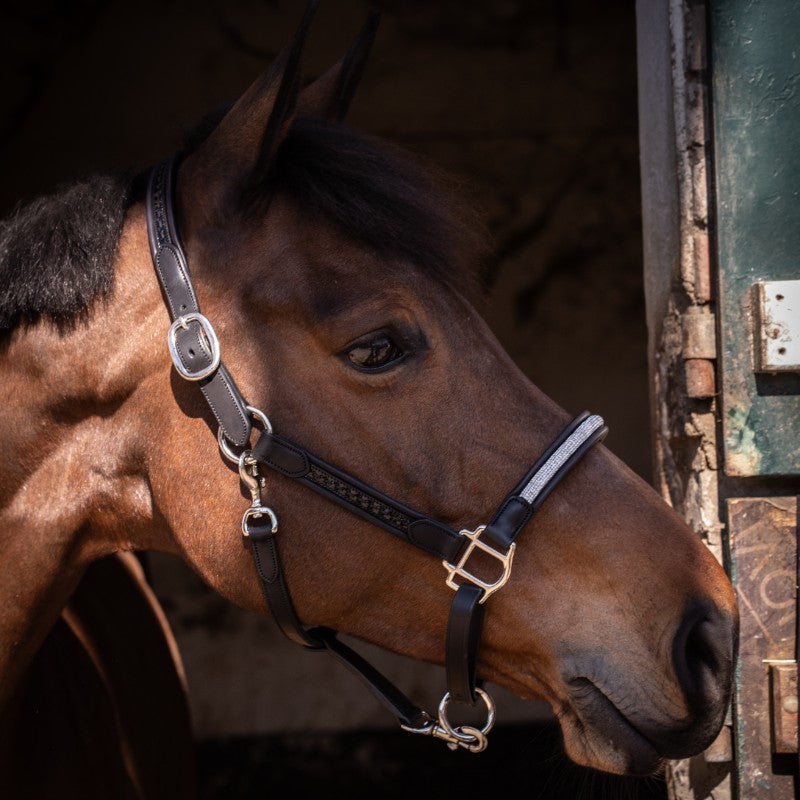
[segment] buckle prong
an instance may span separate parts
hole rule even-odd
[[[199,312],[191,312],[175,319],[168,331],[167,339],[169,351],[175,368],[184,379],[192,381],[199,381],[213,374],[219,366],[221,357],[219,342],[213,327],[208,319]],[[188,330],[189,326],[193,321],[199,325],[208,346],[211,359],[211,364],[196,371],[192,371],[186,368],[177,347],[177,333],[178,329]]]
[[[456,582],[456,576],[470,582],[483,590],[483,594],[480,599],[481,605],[493,593],[504,586],[509,579],[516,545],[512,542],[507,553],[503,553],[484,541],[480,537],[487,525],[480,525],[474,530],[462,529],[459,534],[469,539],[469,543],[456,564],[443,560],[443,565],[448,573],[446,584],[454,590],[458,590],[460,584]],[[476,548],[496,559],[502,566],[502,573],[496,581],[488,582],[481,579],[465,568],[467,562]]]

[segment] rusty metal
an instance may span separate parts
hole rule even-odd
[[[797,662],[793,661],[788,663],[774,663],[769,665],[770,673],[770,688],[772,704],[772,728],[773,752],[781,754],[798,753],[798,667]]]
[[[694,290],[694,299],[699,304],[708,304],[712,298],[711,274],[708,231],[703,231],[694,234],[692,238],[693,246]]]
[[[714,365],[710,360],[694,358],[685,360],[686,389],[688,397],[696,399],[712,398],[716,393],[716,387]]]
[[[730,545],[730,573],[738,597],[741,619],[739,666],[734,694],[734,711],[737,723],[734,744],[738,768],[735,779],[740,800],[795,800],[793,775],[773,772],[773,740],[770,688],[770,662],[785,663],[795,658],[796,605],[797,601],[797,519],[798,505],[796,496],[773,498],[736,498],[727,501]]]
[[[712,313],[703,313],[702,308],[694,306],[682,315],[682,334],[683,354],[686,359],[715,359],[717,355],[716,342],[715,317]]]

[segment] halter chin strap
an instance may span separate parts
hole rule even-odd
[[[476,753],[486,748],[486,736],[495,721],[492,700],[476,683],[476,665],[486,599],[507,583],[512,567],[516,538],[551,491],[592,446],[603,439],[608,431],[601,417],[583,413],[563,431],[504,500],[489,522],[472,530],[457,531],[419,511],[401,503],[274,432],[267,416],[247,403],[222,362],[214,328],[200,310],[174,220],[173,203],[174,160],[169,160],[153,168],[147,190],[147,221],[151,253],[172,321],[166,340],[178,375],[198,384],[219,424],[218,441],[223,454],[238,466],[240,478],[250,492],[252,502],[242,518],[242,532],[249,542],[263,593],[277,623],[287,637],[308,649],[327,650],[361,679],[380,702],[394,714],[403,729],[444,739],[452,750],[461,747]],[[442,560],[448,585],[455,590],[448,623],[445,652],[448,692],[443,697],[436,720],[412,703],[398,688],[337,637],[336,631],[326,628],[305,629],[294,610],[277,547],[278,520],[272,508],[262,505],[260,468],[270,468],[305,485],[339,505]],[[451,725],[446,712],[451,701],[473,705],[480,700],[486,704],[487,718],[482,728]],[[495,559],[495,574],[481,577],[474,573],[469,561],[476,550]],[[254,447],[237,453],[229,445],[247,449],[254,419],[263,430]]]

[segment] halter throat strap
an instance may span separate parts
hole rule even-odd
[[[266,415],[248,405],[221,359],[219,343],[211,323],[202,314],[177,231],[173,212],[174,159],[158,164],[151,173],[146,199],[148,235],[154,265],[172,321],[166,340],[177,374],[198,384],[219,426],[218,440],[224,455],[238,463],[240,476],[251,493],[252,505],[243,516],[242,529],[249,542],[264,597],[282,631],[293,641],[309,649],[328,651],[361,679],[380,702],[394,714],[403,729],[444,739],[453,750],[460,746],[476,753],[484,748],[494,717],[492,701],[476,684],[476,666],[486,598],[505,584],[510,574],[516,539],[547,496],[594,444],[606,437],[607,429],[601,417],[584,412],[565,429],[504,500],[488,524],[460,532],[400,502],[274,432]],[[441,559],[447,574],[447,583],[456,593],[450,610],[445,651],[448,692],[440,704],[438,721],[416,706],[396,687],[327,628],[305,629],[294,610],[278,551],[278,522],[273,510],[261,505],[261,480],[258,467],[269,468],[308,487],[355,514]],[[487,705],[487,721],[482,730],[467,726],[453,728],[447,720],[447,704],[452,700],[473,705],[481,698]],[[476,548],[497,560],[500,576],[491,581],[474,575],[468,562]],[[264,429],[254,447],[235,455],[228,444],[248,449],[254,416]]]

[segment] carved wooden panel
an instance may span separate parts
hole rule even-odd
[[[740,655],[734,697],[734,721],[738,792],[740,800],[795,800],[793,773],[796,768],[796,755],[774,755],[771,737],[770,662],[790,661],[795,658],[795,643],[797,591],[797,521],[798,505],[796,496],[770,498],[738,498],[728,500],[730,555],[730,573],[737,593],[741,619]]]

